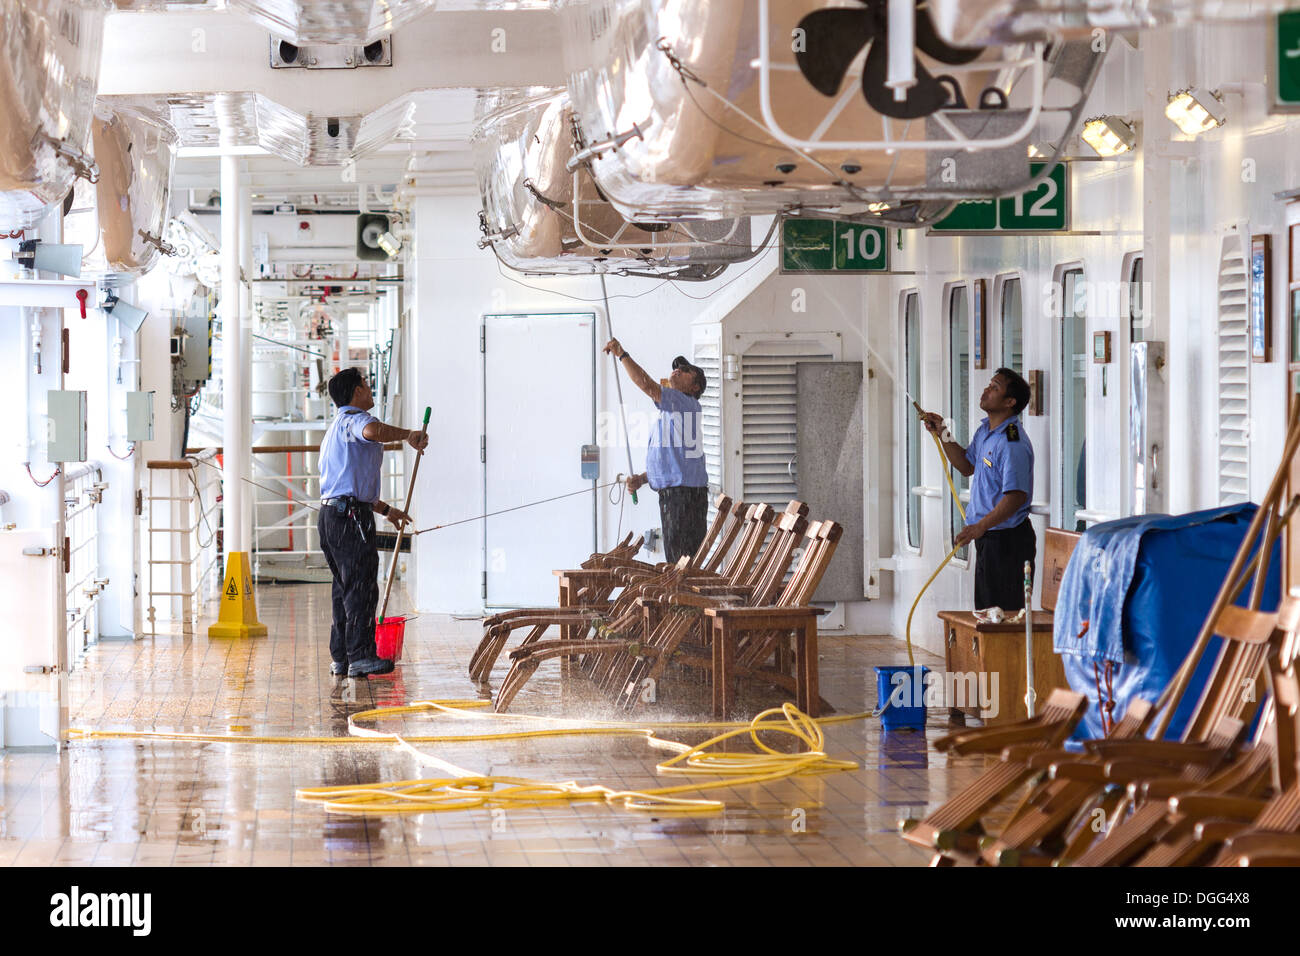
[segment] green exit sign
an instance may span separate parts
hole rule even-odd
[[[1277,13],[1273,25],[1272,59],[1275,69],[1269,71],[1273,97],[1273,107],[1275,112],[1300,112],[1300,12]]]
[[[781,272],[786,273],[828,273],[887,272],[889,267],[888,233],[884,226],[821,219],[787,218],[782,220],[781,237]]]
[[[958,203],[952,212],[932,227],[932,232],[967,233],[1010,232],[1064,232],[1070,229],[1069,181],[1068,166],[1059,163],[1047,178],[1031,189],[1017,196],[995,200],[975,200]],[[1031,175],[1037,175],[1045,167],[1045,163],[1030,163]]]

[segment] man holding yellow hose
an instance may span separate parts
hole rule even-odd
[[[952,440],[939,413],[924,413],[921,418],[929,431],[940,436],[944,454],[960,473],[972,479],[965,526],[955,537],[955,546],[976,542],[975,588],[975,608],[982,609],[996,606],[1013,612],[1024,607],[1023,566],[1027,560],[1033,566],[1036,553],[1036,537],[1028,515],[1033,492],[1034,452],[1018,417],[1031,398],[1028,383],[1012,369],[999,368],[981,395],[980,407],[987,415],[967,448]]]

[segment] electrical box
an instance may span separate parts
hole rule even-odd
[[[600,475],[600,445],[582,445],[581,452],[581,479],[586,480],[598,480]]]
[[[47,453],[46,457],[49,462],[82,462],[87,460],[87,392],[71,390],[49,390],[47,405],[48,429]]]
[[[210,315],[185,315],[183,321],[184,332],[180,364],[180,378],[186,383],[202,383],[208,381],[212,374],[212,319]]]
[[[127,395],[127,440],[131,442],[149,441],[153,439],[153,405],[154,391],[129,391]]]

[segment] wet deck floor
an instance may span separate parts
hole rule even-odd
[[[393,745],[314,746],[99,739],[70,742],[64,753],[0,754],[0,865],[645,865],[923,865],[927,858],[895,835],[899,816],[921,815],[975,776],[983,758],[946,759],[927,744],[949,730],[944,713],[932,711],[926,731],[886,733],[871,719],[826,727],[829,756],[858,762],[859,770],[711,791],[727,808],[711,816],[653,816],[595,803],[377,817],[335,815],[293,797],[298,787],[368,783],[439,775]],[[477,622],[430,614],[408,623],[404,657],[393,677],[359,683],[355,701],[343,700],[328,670],[329,587],[321,585],[264,585],[260,591],[261,620],[270,627],[269,639],[216,642],[201,635],[100,643],[70,677],[70,725],[75,728],[307,736],[346,736],[348,713],[422,699],[484,696],[466,676],[467,661],[482,631]],[[654,771],[666,754],[637,739],[559,737],[539,740],[420,745],[421,750],[475,771],[639,789],[681,782]],[[875,705],[873,664],[907,663],[904,646],[891,638],[822,636],[821,693],[841,714],[865,711]],[[609,717],[582,676],[566,677],[554,662],[544,664],[512,705],[515,713]],[[674,719],[707,719],[707,687],[665,680],[658,701],[639,713]],[[444,732],[432,717],[391,718],[382,728],[416,735]],[[740,703],[750,714],[783,698],[770,688]],[[456,725],[459,732],[491,732],[486,720]],[[505,674],[504,657],[494,673],[494,686]],[[941,663],[919,651],[917,663]],[[692,743],[702,737],[663,734]]]

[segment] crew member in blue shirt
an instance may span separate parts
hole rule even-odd
[[[320,459],[322,507],[317,521],[321,544],[332,575],[331,674],[355,678],[392,672],[395,662],[378,657],[375,642],[375,615],[378,602],[378,557],[374,517],[376,511],[398,528],[410,521],[409,515],[379,499],[384,442],[405,441],[421,453],[428,443],[427,434],[382,423],[369,412],[374,402],[371,388],[358,368],[345,368],[329,379],[328,390],[339,410],[321,442]]]
[[[1031,398],[1029,385],[1019,374],[1008,368],[999,368],[981,395],[979,408],[987,414],[967,448],[952,440],[938,413],[925,413],[922,417],[928,430],[941,436],[944,453],[955,468],[964,475],[972,478],[965,527],[955,536],[956,545],[976,542],[975,586],[975,608],[982,609],[995,606],[1014,611],[1024,607],[1024,562],[1034,565],[1037,539],[1028,515],[1033,493],[1034,452],[1019,417]]]
[[[658,493],[666,561],[675,562],[683,555],[692,555],[703,541],[707,530],[708,482],[703,449],[701,398],[706,386],[705,372],[680,355],[674,359],[667,386],[662,386],[641,368],[615,338],[611,339],[603,349],[619,359],[630,380],[651,398],[659,411],[657,422],[651,426],[646,461],[646,472],[631,477],[626,481],[631,492],[646,484]]]

